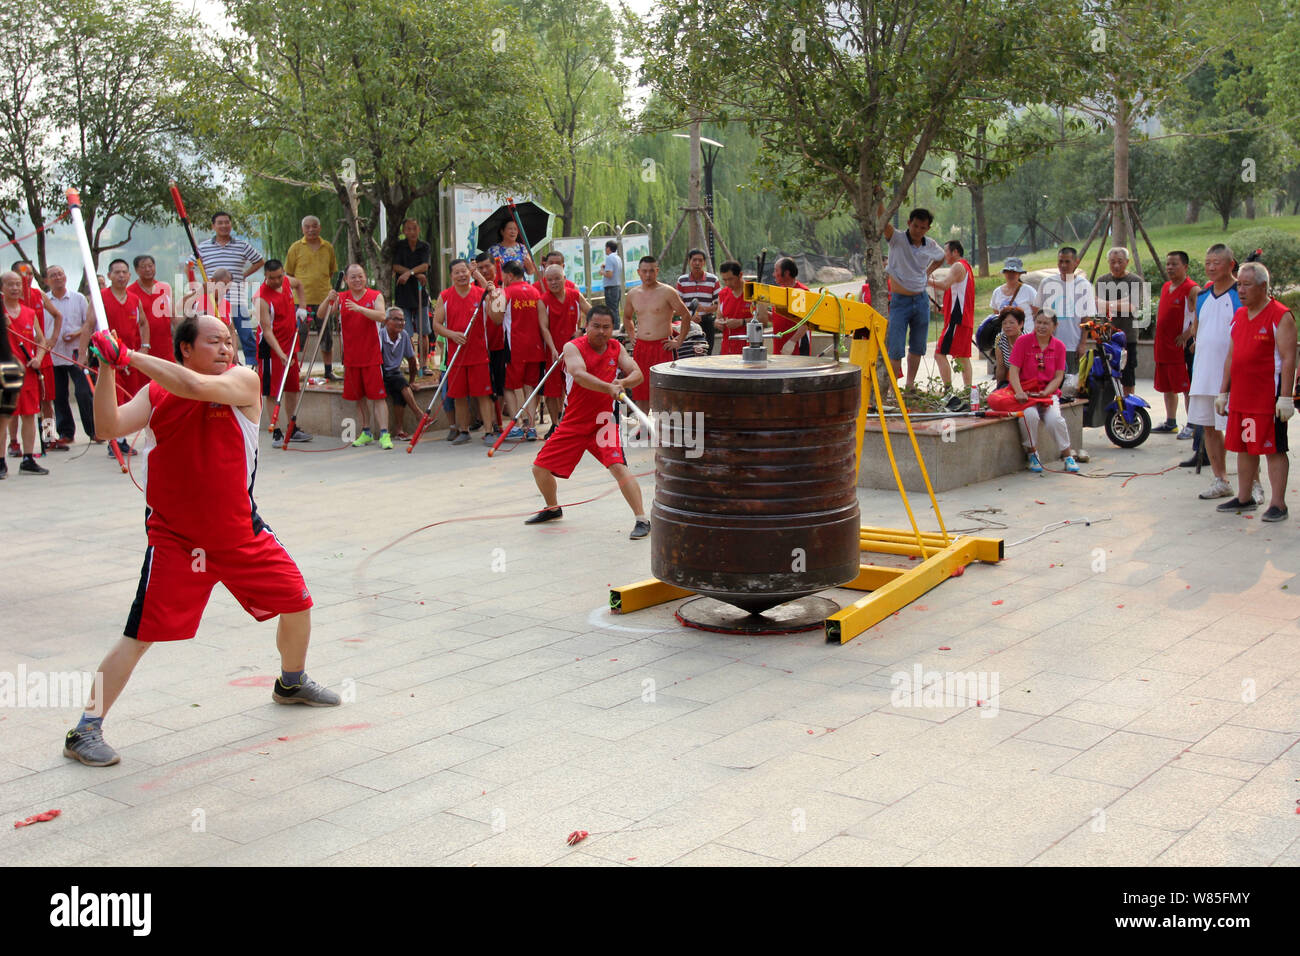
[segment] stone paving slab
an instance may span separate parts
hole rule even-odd
[[[521,520],[540,505],[529,472],[536,445],[523,444],[489,461],[481,448],[428,440],[412,455],[369,448],[310,455],[262,448],[256,493],[261,511],[302,567],[316,602],[310,673],[349,697],[339,710],[277,707],[268,699],[277,664],[273,624],[257,625],[218,587],[196,641],[151,649],[105,726],[124,759],[116,768],[90,769],[61,757],[61,739],[80,706],[0,706],[0,813],[14,820],[58,806],[59,819],[24,829],[0,828],[0,865],[911,865],[1297,865],[1300,861],[1300,525],[1221,515],[1196,496],[1210,481],[1174,467],[1189,445],[1159,434],[1135,451],[1110,448],[1098,430],[1086,430],[1092,476],[1014,474],[940,495],[947,527],[975,532],[993,522],[1008,545],[1003,564],[975,565],[843,647],[824,644],[819,633],[753,639],[681,628],[670,604],[615,618],[607,613],[607,588],[649,577],[649,541],[629,542],[630,514],[608,477],[588,461],[561,487],[564,521],[530,529]],[[144,544],[141,495],[97,447],[49,457],[49,478],[9,475],[0,596],[25,622],[0,634],[0,675],[92,671],[118,634],[135,591]],[[997,680],[986,701],[898,696],[896,686],[918,666],[924,674],[964,673]],[[908,518],[896,494],[860,489],[864,523],[905,528]],[[653,487],[651,451],[631,448],[628,460],[649,500]],[[591,835],[573,848],[563,839],[577,828]]]

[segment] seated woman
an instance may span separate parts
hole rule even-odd
[[[1066,372],[1067,356],[1064,344],[1054,336],[1057,324],[1056,312],[1049,308],[1038,310],[1035,316],[1033,334],[1021,335],[1012,348],[1009,365],[1009,380],[1017,401],[1030,403],[1024,409],[1021,423],[1022,441],[1028,453],[1028,467],[1031,472],[1041,472],[1043,468],[1037,452],[1037,440],[1040,424],[1046,424],[1060,449],[1066,471],[1076,474],[1079,470],[1071,449],[1068,428],[1059,408],[1060,387]]]
[[[1009,367],[1012,350],[1015,343],[1023,333],[1025,315],[1021,307],[1009,306],[1002,309],[997,318],[1001,328],[996,337],[994,350],[996,366],[995,373],[997,388],[1009,384]]]

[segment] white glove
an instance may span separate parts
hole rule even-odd
[[[1296,412],[1294,400],[1291,396],[1283,396],[1278,398],[1276,406],[1276,416],[1284,422],[1288,421]]]
[[[298,307],[296,314],[296,318],[298,322],[304,322],[308,317],[308,310],[303,307]]]
[[[1217,415],[1226,417],[1229,397],[1229,393],[1224,392],[1219,394],[1214,401],[1214,408]]]

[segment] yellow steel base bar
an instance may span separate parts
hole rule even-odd
[[[914,567],[903,569],[863,565],[858,578],[846,587],[871,590],[870,594],[829,617],[824,624],[827,641],[844,644],[950,578],[955,570],[977,560],[992,563],[1003,560],[1003,543],[1001,539],[960,537],[947,546],[932,551],[927,547],[928,556]],[[864,532],[862,550],[892,553],[920,553],[914,544],[910,552],[901,550],[907,546],[875,541],[869,542]],[[883,529],[871,529],[876,534],[900,535],[906,532],[887,532]]]
[[[615,588],[611,588],[609,600],[611,613],[629,613],[680,598],[691,596],[695,592],[665,583],[655,578],[650,578],[633,584]]]

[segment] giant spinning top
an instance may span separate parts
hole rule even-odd
[[[651,385],[662,434],[656,450],[656,489],[652,525],[652,579],[610,590],[611,610],[622,614],[697,593],[715,599],[702,606],[690,601],[677,612],[680,621],[707,629],[753,633],[806,629],[798,620],[824,607],[833,612],[822,616],[827,640],[844,644],[975,561],[996,562],[1003,558],[1002,539],[951,536],[946,530],[896,380],[891,382],[940,530],[921,531],[899,475],[882,410],[882,435],[911,527],[901,530],[860,525],[856,481],[868,405],[883,409],[875,368],[887,322],[865,303],[821,292],[746,282],[745,300],[767,303],[800,321],[791,332],[810,326],[835,336],[834,359],[766,355],[759,325],[751,323],[743,356],[708,356],[661,364],[651,369]],[[809,596],[837,585],[870,593],[839,611],[833,602]],[[919,558],[909,569],[861,562],[862,551]],[[839,359],[841,337],[855,333],[847,364]]]

